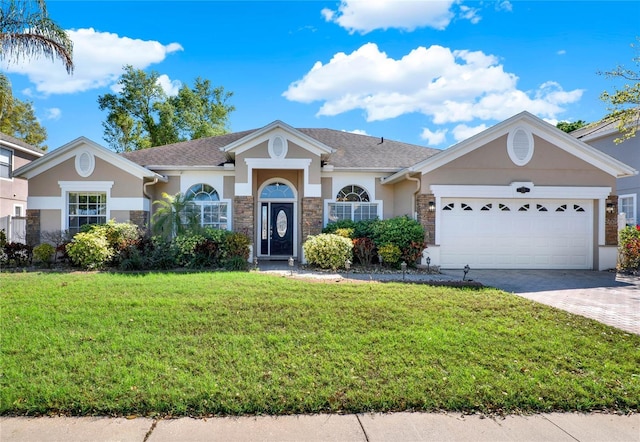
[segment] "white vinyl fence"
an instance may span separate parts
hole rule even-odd
[[[26,243],[26,217],[20,217],[8,215],[0,218],[0,230],[4,231],[8,242],[13,242]]]

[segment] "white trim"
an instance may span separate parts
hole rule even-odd
[[[13,182],[14,175],[15,153],[13,148],[6,147],[4,146],[0,146],[0,149],[2,149],[6,150],[10,152],[9,164],[8,165],[9,168],[8,173],[9,177],[4,177],[0,176],[0,180],[5,181]]]
[[[436,198],[446,197],[451,198],[505,198],[530,199],[606,199],[611,192],[611,187],[555,186],[534,186],[533,183],[521,182],[515,182],[507,186],[503,186],[481,185],[477,186],[467,185],[431,185],[430,188]],[[522,186],[528,187],[531,191],[527,193],[518,193],[516,189]],[[436,210],[440,209],[437,205]]]
[[[13,212],[11,216],[14,217],[26,217],[25,206],[24,204],[20,203],[14,203],[13,206]],[[20,215],[16,215],[16,208],[19,207],[21,208],[21,213]]]
[[[269,203],[268,217],[270,220],[270,203],[293,203],[293,209],[292,213],[293,219],[292,223],[293,227],[293,257],[298,259],[298,237],[299,233],[298,228],[298,204],[299,192],[292,182],[286,179],[280,177],[276,177],[265,180],[257,190],[257,204],[254,211],[255,227],[255,236],[254,241],[256,245],[256,256],[263,257],[271,257],[271,249],[270,238],[268,241],[268,252],[265,256],[261,252],[261,232],[262,224],[261,209],[262,203]],[[291,189],[294,194],[294,198],[259,198],[264,187],[276,182],[280,182],[285,184]]]
[[[269,138],[268,145],[268,151],[270,158],[275,159],[281,159],[285,158],[288,152],[288,141],[286,137],[277,134]],[[282,144],[282,150],[279,154],[275,152],[274,143],[275,145],[276,140],[280,140]]]
[[[312,160],[308,158],[294,159],[276,159],[254,158],[246,158],[245,162],[248,168],[247,173],[247,183],[235,183],[235,196],[252,196],[253,169],[266,169],[303,170],[304,194],[305,197],[321,197],[321,184],[315,184],[309,183],[309,171]]]
[[[421,172],[423,175],[471,152],[508,133],[511,127],[515,126],[526,127],[535,135],[545,140],[572,155],[617,178],[637,175],[638,171],[616,159],[594,148],[527,112],[524,111],[479,133],[445,150],[410,167],[400,171],[383,180],[384,184],[392,183],[403,178],[406,173]]]
[[[223,152],[228,152],[232,151],[237,154],[252,148],[268,139],[266,134],[272,130],[283,135],[285,139],[290,139],[305,149],[317,155],[328,154],[335,153],[334,149],[299,131],[291,126],[279,120],[273,122],[219,149]]]
[[[21,167],[15,171],[17,176],[29,179],[34,177],[70,159],[74,158],[78,149],[84,149],[92,152],[95,156],[128,173],[139,178],[157,178],[162,179],[162,176],[125,158],[106,148],[84,137],[80,137],[75,140],[59,148],[54,150],[24,166]]]
[[[149,200],[145,198],[127,197],[111,197],[110,201],[107,202],[110,211],[128,211],[135,210],[150,211],[150,205]]]
[[[76,152],[75,159],[75,165],[76,173],[80,176],[85,178],[90,176],[93,172],[95,168],[95,156],[90,150],[85,148],[86,149],[80,149]],[[87,155],[89,159],[89,165],[87,170],[82,170],[81,159],[83,155]]]
[[[638,224],[637,213],[638,213],[637,198],[637,194],[624,194],[618,196],[618,213],[625,213],[625,219],[627,220],[631,219],[634,220],[634,224]],[[620,211],[620,205],[621,207],[620,200],[624,198],[631,198],[633,202],[633,209],[632,207],[633,213],[629,214]]]
[[[38,210],[60,210],[63,206],[63,198],[60,196],[29,196],[27,199],[27,205],[29,209]]]
[[[27,148],[3,139],[0,139],[0,144],[4,144],[6,146],[11,148],[12,149],[18,150],[25,153],[30,154],[37,157],[41,157],[45,155],[45,151],[34,150]]]
[[[60,199],[63,204],[61,212],[61,230],[69,231],[69,216],[68,212],[69,210],[68,193],[73,192],[96,193],[106,193],[106,219],[107,221],[111,219],[110,213],[111,209],[111,189],[114,185],[114,181],[57,181],[61,189],[61,195]]]
[[[520,166],[524,166],[529,163],[533,155],[535,147],[534,143],[534,139],[532,134],[530,130],[524,126],[515,126],[509,133],[507,139],[507,152],[511,160],[515,165]],[[521,130],[525,135],[527,139],[528,145],[528,150],[525,158],[518,158],[514,146],[514,141],[516,134]]]

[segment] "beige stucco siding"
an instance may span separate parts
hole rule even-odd
[[[143,197],[143,184],[142,179],[134,176],[120,169],[97,157],[95,159],[95,168],[93,174],[86,178],[79,176],[76,171],[74,157],[41,173],[35,177],[29,180],[29,196],[59,196],[61,191],[59,181],[74,181],[87,183],[87,190],[91,190],[91,182],[98,181],[113,181],[114,185],[111,189],[111,197]]]
[[[515,181],[530,182],[542,186],[608,186],[615,190],[615,178],[590,164],[552,145],[539,137],[534,136],[534,153],[532,159],[527,165],[519,167],[512,163],[507,152],[507,136],[505,135],[433,171],[429,172],[422,177],[422,193],[429,193],[428,186],[432,184],[469,185],[508,185]]]
[[[113,210],[111,211],[110,212],[110,219],[112,219],[116,221],[117,222],[129,222],[130,220],[129,216],[130,214],[128,210],[127,211],[123,210]]]
[[[233,198],[235,194],[235,177],[231,176],[225,176],[223,180],[223,185],[222,198],[224,199],[228,199],[233,200]]]
[[[44,210],[40,210],[40,226],[41,232],[53,232],[65,229],[61,226],[62,218],[61,210],[49,209]]]
[[[390,198],[385,198],[385,218],[389,218],[406,215],[413,217],[414,207],[414,194],[417,188],[417,183],[415,181],[403,180],[393,186],[393,192]],[[387,205],[391,206],[392,210],[391,212],[387,212]],[[387,204],[387,200],[391,200],[389,205]]]

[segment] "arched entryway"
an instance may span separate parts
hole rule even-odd
[[[266,181],[260,188],[258,195],[258,257],[285,258],[297,256],[297,225],[296,221],[297,207],[297,194],[294,186],[288,181],[281,178],[277,178]]]

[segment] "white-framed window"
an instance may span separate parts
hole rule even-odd
[[[637,208],[637,203],[636,194],[620,195],[618,201],[618,213],[625,213],[626,224],[635,226],[639,222],[636,218]]]
[[[0,178],[11,179],[12,177],[13,153],[11,149],[4,148],[0,148]]]
[[[219,194],[211,185],[200,183],[192,186],[187,190],[186,195],[193,202],[200,225],[204,227],[212,227],[218,229],[226,230],[229,228],[228,223],[228,203],[220,201]]]
[[[14,204],[14,215],[12,216],[19,217],[24,217],[25,215],[24,210],[24,206],[20,204]]]
[[[335,201],[328,204],[329,215],[328,222],[335,222],[341,220],[349,220],[356,221],[378,219],[378,203],[371,202],[368,192],[362,187],[355,185],[347,185],[340,190],[336,196]]]
[[[88,224],[103,224],[107,222],[107,196],[106,192],[68,192],[67,196],[68,200],[68,227],[69,233],[73,235],[79,232],[82,226]]]

